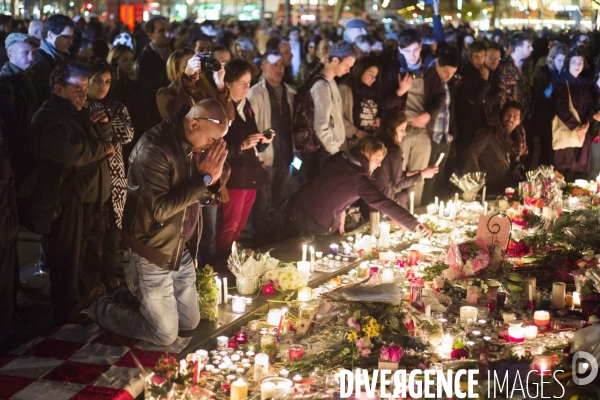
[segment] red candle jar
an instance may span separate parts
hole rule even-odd
[[[245,344],[247,341],[247,334],[245,333],[246,332],[240,331],[235,334],[235,340],[237,344]]]
[[[201,373],[201,375],[203,378],[207,378],[211,377],[212,373],[211,375],[211,372],[207,371],[205,371]]]
[[[500,308],[504,307],[506,301],[507,295],[507,293],[505,292],[497,292],[496,297],[496,305]]]
[[[371,275],[378,273],[379,269],[377,266],[371,266],[369,269],[369,276],[373,276]]]
[[[406,278],[407,280],[414,279],[415,276],[413,271],[411,270],[413,269],[408,269],[406,272]]]
[[[417,250],[410,250],[408,264],[410,266],[418,265],[417,264],[419,260],[419,251]]]
[[[496,304],[494,302],[490,301],[487,301],[485,305],[490,311],[494,311],[495,309]]]
[[[402,259],[397,259],[396,261],[396,265],[399,267],[404,267],[405,265],[405,261]]]
[[[234,348],[234,350],[237,346],[237,343],[235,339],[235,338],[233,339],[229,339],[228,342],[228,347],[230,348]]]
[[[231,384],[229,383],[221,383],[221,388],[227,391],[229,391],[231,388]]]
[[[290,360],[295,360],[303,357],[304,355],[304,348],[302,345],[296,344],[291,344],[289,350],[289,356]]]

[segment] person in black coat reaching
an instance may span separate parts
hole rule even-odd
[[[364,200],[367,205],[379,211],[413,231],[417,231],[422,235],[431,235],[431,231],[405,209],[384,195],[375,184],[372,174],[381,164],[387,152],[384,144],[373,136],[368,136],[361,139],[356,147],[347,151],[341,151],[327,159],[322,167],[311,181],[300,189],[293,198],[291,204],[291,210],[294,219],[302,231],[309,231],[316,234],[330,234],[338,231],[343,235],[346,209],[359,199]]]

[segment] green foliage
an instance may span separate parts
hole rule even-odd
[[[431,265],[424,268],[423,271],[424,275],[423,280],[428,281],[433,281],[434,278],[440,277],[443,271],[449,268],[449,266],[443,262],[441,261],[437,261],[437,262]]]
[[[207,264],[203,269],[196,268],[196,288],[198,293],[198,297],[201,319],[205,319],[212,321],[218,319],[218,301],[219,293],[215,281],[213,268]]]

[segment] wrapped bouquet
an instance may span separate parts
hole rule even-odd
[[[489,265],[491,260],[490,253],[486,244],[483,239],[479,238],[472,241],[451,245],[446,255],[445,263],[451,267],[443,271],[444,277],[449,280],[454,280],[475,275],[479,271],[484,269]]]

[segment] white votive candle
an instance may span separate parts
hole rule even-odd
[[[538,327],[534,325],[530,325],[532,326],[526,326],[525,329],[525,339],[530,340],[535,339],[537,336],[538,331]]]

